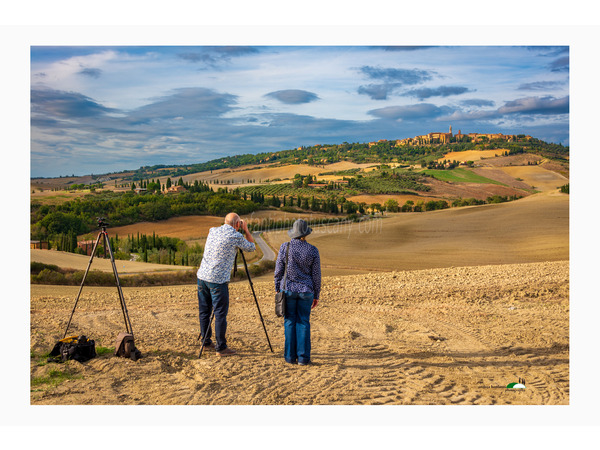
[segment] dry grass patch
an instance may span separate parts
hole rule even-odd
[[[126,226],[110,228],[107,230],[110,236],[117,234],[121,237],[129,235],[145,234],[151,236],[153,232],[157,235],[163,237],[172,237],[187,240],[206,238],[211,227],[219,226],[224,223],[224,218],[216,216],[184,216],[182,217],[174,217],[163,221],[155,222],[142,222]]]
[[[308,175],[317,175],[324,172],[339,171],[355,168],[366,168],[372,166],[372,164],[358,164],[345,161],[323,166],[311,166],[304,164],[294,164],[279,166],[251,166],[251,168],[242,168],[203,172],[183,176],[183,180],[187,182],[192,183],[196,180],[207,182],[219,180],[230,181],[232,184],[226,186],[231,187],[252,184],[247,182],[247,180],[256,180],[255,184],[259,184],[259,180],[263,182],[266,180],[280,179],[284,180],[293,178],[295,174]]]
[[[30,262],[39,262],[44,264],[55,265],[61,268],[67,268],[85,271],[88,265],[90,258],[89,256],[51,250],[30,249]],[[130,274],[152,272],[164,272],[186,270],[190,270],[194,267],[186,266],[169,265],[146,263],[135,261],[130,261],[116,260],[115,263],[119,274]],[[112,265],[109,259],[94,257],[90,270],[96,270],[104,272],[113,272]]]
[[[451,152],[445,155],[441,158],[436,161],[440,162],[446,160],[463,162],[472,161],[478,161],[484,158],[491,158],[497,156],[502,156],[508,149],[496,149],[494,150],[470,150],[459,152]]]

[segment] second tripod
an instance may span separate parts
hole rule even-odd
[[[106,251],[108,250],[118,293],[126,327],[127,333],[133,335],[132,328],[119,279],[113,254],[106,229],[108,225],[104,218],[98,218],[98,225],[101,229],[95,242],[87,268],[83,277],[77,297],[63,337],[65,339],[69,328],[82,291],[91,265],[101,240],[103,241],[104,253],[106,258]]]

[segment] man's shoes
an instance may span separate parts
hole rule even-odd
[[[304,366],[311,365],[310,361],[308,362],[300,362],[299,360],[298,365],[300,366]]]
[[[204,350],[215,350],[215,344],[211,342],[212,343],[206,344],[204,346]]]
[[[217,351],[217,355],[220,356],[228,356],[232,355],[236,353],[236,351],[228,347],[220,351]]]

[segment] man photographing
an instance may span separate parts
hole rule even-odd
[[[200,267],[197,273],[200,329],[202,339],[206,338],[204,348],[214,348],[219,356],[230,356],[236,351],[226,346],[227,315],[229,306],[229,295],[228,284],[230,280],[231,271],[238,249],[245,251],[255,251],[255,242],[245,222],[235,213],[229,213],[225,218],[223,226],[211,228],[208,235]],[[214,309],[216,346],[211,339],[210,317]]]

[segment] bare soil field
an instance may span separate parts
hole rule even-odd
[[[495,167],[512,166],[526,166],[532,164],[536,164],[544,159],[541,156],[533,154],[527,153],[522,153],[522,154],[494,157],[496,158],[488,158],[483,161],[479,161],[477,165],[482,166],[491,166]]]
[[[502,170],[512,177],[521,179],[526,183],[532,186],[537,190],[542,191],[552,191],[569,182],[568,178],[555,172],[536,165],[530,166],[502,167]]]
[[[545,169],[551,171],[555,172],[564,177],[569,178],[569,168],[568,164],[547,160],[541,163],[540,166]]]
[[[416,213],[398,213],[386,218],[371,221],[316,227],[307,240],[319,248],[324,275],[331,275],[400,270],[426,269],[446,267],[525,263],[543,261],[569,260],[569,195],[555,192],[534,195],[512,202]],[[286,231],[264,233],[265,240],[275,249],[289,239]]]
[[[448,183],[437,180],[433,178],[429,178],[424,184],[431,188],[428,195],[444,199],[469,198],[484,200],[491,196],[497,195],[506,196],[525,196],[531,193],[521,189],[517,189],[512,187],[495,184],[469,183]]]
[[[569,265],[567,261],[549,262],[420,270],[324,278],[321,301],[311,314],[312,365],[303,367],[283,362],[283,322],[273,314],[273,281],[255,282],[255,288],[273,350],[271,354],[248,283],[241,282],[230,285],[231,302],[228,320],[228,345],[239,353],[223,359],[207,349],[198,360],[199,349],[196,286],[123,289],[141,358],[135,361],[104,354],[82,364],[74,361],[63,364],[45,363],[44,356],[63,335],[78,288],[31,285],[30,321],[31,373],[30,401],[32,405],[568,405],[570,400],[569,358]],[[113,347],[117,334],[125,328],[115,289],[95,288],[83,292],[68,334],[84,334],[96,341],[97,346]],[[524,377],[527,389],[509,390],[506,385]]]
[[[473,169],[473,172],[477,174],[496,181],[503,183],[512,188],[525,191],[532,190],[532,186],[528,184],[523,181],[519,181],[500,168],[494,167],[479,167]]]
[[[30,261],[53,265],[63,268],[68,268],[83,271],[85,271],[89,263],[90,257],[73,253],[50,250],[30,249]],[[185,270],[191,270],[195,267],[184,266],[156,264],[133,261],[116,260],[115,263],[119,275],[135,274],[153,272],[163,272]],[[109,259],[98,258],[94,258],[90,270],[95,270],[113,273],[112,265]]]

